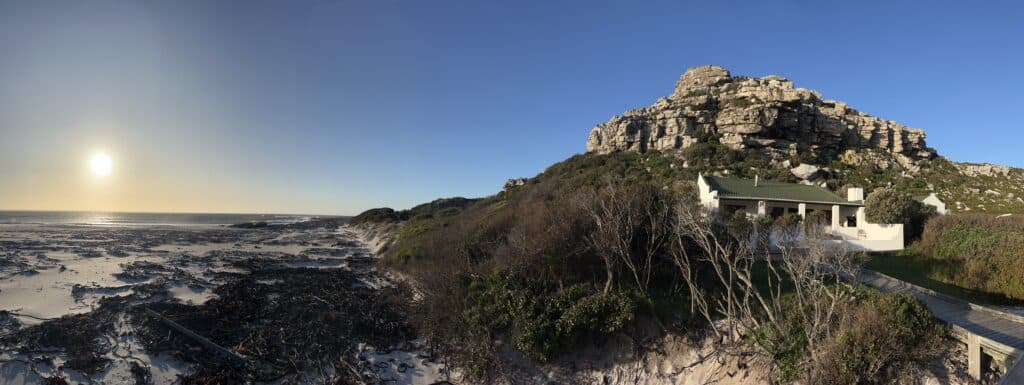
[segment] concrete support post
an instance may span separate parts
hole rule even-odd
[[[832,230],[835,231],[839,229],[840,225],[840,205],[832,205],[831,226]]]
[[[758,201],[757,204],[757,216],[759,217],[763,217],[767,215],[767,208],[766,201]]]
[[[973,378],[980,381],[982,377],[982,356],[980,340],[979,336],[969,332],[967,345],[968,365],[968,374]]]
[[[856,220],[857,226],[858,228],[862,228],[867,223],[866,219],[865,208],[863,207],[858,207],[856,214]]]
[[[798,213],[801,218],[802,219],[806,219],[806,204],[804,203],[799,203],[798,206]]]

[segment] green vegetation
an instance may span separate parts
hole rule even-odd
[[[942,347],[943,339],[947,334],[943,327],[937,323],[932,314],[921,302],[909,294],[885,294],[865,289],[858,303],[847,310],[833,337],[817,348],[814,354],[818,358],[809,369],[810,383],[833,384],[869,384],[912,383],[914,372],[903,369],[913,365],[925,365]]]
[[[947,333],[923,303],[908,294],[881,293],[862,286],[857,288],[855,299],[841,309],[842,318],[836,324],[834,333],[823,341],[812,345],[807,338],[796,310],[797,302],[790,299],[783,304],[789,311],[782,313],[787,316],[781,323],[786,326],[781,332],[763,326],[751,336],[754,342],[770,352],[778,365],[779,378],[783,383],[798,380],[804,383],[829,384],[873,384],[894,383],[894,379],[901,375],[901,368],[916,364],[922,364],[935,355]],[[803,366],[807,356],[817,357],[809,365]]]
[[[515,346],[529,357],[541,362],[547,362],[565,346],[573,346],[583,338],[614,333],[634,320],[637,304],[637,296],[623,290],[606,296],[594,287],[583,283],[575,284],[557,292],[549,293],[543,288],[533,287],[522,287],[520,282],[513,277],[495,272],[483,279],[473,280],[469,283],[470,307],[462,312],[470,326],[481,328],[480,332],[499,330],[508,332]]]
[[[945,260],[926,257],[918,254],[912,247],[898,252],[874,253],[864,267],[937,292],[982,305],[1008,305],[1017,306],[1024,305],[1024,301],[1015,300],[999,294],[973,289],[953,283],[955,281],[948,278],[961,268],[958,264]]]
[[[918,254],[938,261],[932,275],[938,280],[973,290],[1004,296],[1010,299],[1024,301],[1024,261],[1021,257],[1021,245],[1024,245],[1024,218],[1017,216],[999,218],[990,214],[959,214],[938,217],[929,221],[920,240],[914,247]]]
[[[747,108],[753,105],[763,103],[762,101],[755,97],[740,97],[729,100],[727,106],[742,109]]]
[[[1024,261],[1021,257],[1021,247],[1024,243],[1024,218],[1017,216],[999,218],[990,214],[953,214],[931,218],[926,224],[921,238],[908,249],[901,252],[875,255],[865,267],[933,290],[979,304],[1023,306],[1024,302]]]
[[[868,191],[885,187],[916,197],[924,197],[934,191],[947,205],[948,209],[980,211],[991,213],[1024,213],[1024,174],[1024,170],[1014,169],[1006,176],[969,176],[961,173],[954,163],[942,157],[918,162],[918,170],[909,173],[903,166],[880,167],[875,163],[890,162],[898,164],[891,155],[870,151],[861,151],[856,155],[864,159],[856,165],[835,158],[828,164],[829,168],[837,171],[838,177],[829,182],[830,187],[837,189],[846,186],[864,187]],[[957,202],[960,202],[962,209],[957,209]]]
[[[441,218],[451,216],[457,213],[467,206],[475,202],[475,199],[470,199],[457,197],[453,198],[438,199],[428,203],[421,204],[407,210],[397,211],[390,208],[376,208],[368,210],[354,217],[349,222],[353,224],[395,222],[413,219],[422,220],[436,217]]]
[[[439,200],[407,210],[373,209],[352,219],[356,223],[381,223],[393,227],[393,241],[378,264],[410,278],[423,296],[413,308],[415,326],[441,354],[481,379],[501,371],[496,341],[502,341],[537,362],[548,362],[561,354],[616,333],[635,333],[637,322],[652,323],[677,332],[707,328],[706,319],[693,312],[693,297],[680,274],[678,246],[689,250],[701,295],[721,293],[723,288],[692,245],[677,245],[665,237],[674,233],[676,204],[693,205],[696,172],[728,164],[734,175],[752,174],[764,169],[760,153],[734,151],[713,140],[686,150],[691,167],[681,168],[682,159],[656,152],[576,156],[552,166],[523,185],[480,200]],[[877,341],[870,339],[921,321],[899,309],[886,308],[889,295],[860,293],[857,300],[843,306],[842,315],[887,311],[895,315],[873,322],[847,322],[845,316],[825,319],[843,333],[853,346],[860,355],[823,350],[833,339],[809,332],[793,310],[790,326],[752,335],[752,341],[771,353],[781,379],[853,378],[822,372],[814,355],[829,355],[854,371],[866,370],[870,377],[859,377],[863,382],[892,377],[866,356]],[[792,294],[793,283],[763,262],[754,262],[749,275],[758,293],[770,297],[769,281],[784,295]],[[923,358],[925,353],[912,350],[924,337],[904,340],[888,341],[901,353],[884,361],[884,368],[894,368]],[[744,217],[734,217],[726,227],[735,235],[756,227],[799,225],[799,218],[785,216],[776,220],[749,221]]]
[[[684,192],[694,189],[695,174],[680,177],[675,159],[653,152],[643,154],[579,155],[555,165],[519,187],[460,206],[437,204],[392,215],[381,209],[360,216],[360,220],[406,218],[393,234],[394,240],[379,263],[385,268],[395,270],[412,279],[424,294],[424,299],[416,304],[414,320],[422,334],[450,358],[480,377],[496,372],[498,358],[494,340],[504,340],[534,360],[542,363],[575,346],[619,331],[635,322],[640,315],[653,314],[669,319],[685,319],[684,307],[658,308],[658,304],[670,303],[683,294],[674,286],[676,271],[666,260],[659,261],[650,288],[641,289],[625,266],[617,265],[612,269],[612,285],[606,291],[607,266],[592,245],[594,224],[589,205],[606,196],[609,186],[628,186],[668,197],[668,191]],[[639,223],[635,253],[644,249],[640,241],[650,235],[652,227]],[[623,193],[618,198],[629,200],[634,196]]]
[[[905,225],[904,232],[907,239],[916,239],[920,234],[926,220],[935,214],[934,207],[925,205],[913,198],[910,194],[901,192],[891,188],[878,188],[871,192],[865,200],[865,213],[869,222],[874,223],[899,223]]]

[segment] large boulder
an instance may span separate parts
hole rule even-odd
[[[792,174],[798,178],[809,181],[818,179],[825,174],[822,169],[816,166],[809,164],[801,164],[790,170]]]

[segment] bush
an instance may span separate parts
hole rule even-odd
[[[869,194],[865,202],[865,207],[867,220],[873,223],[909,223],[919,209],[914,199],[909,194],[903,193],[891,188],[879,188]]]
[[[866,292],[867,298],[851,309],[841,323],[833,338],[822,345],[817,352],[818,360],[813,363],[808,373],[808,383],[836,384],[867,384],[900,383],[915,377],[914,369],[932,359],[940,350],[946,333],[924,304],[909,294]]]
[[[364,211],[351,219],[350,223],[355,224],[372,223],[391,222],[398,221],[402,218],[396,211],[390,208],[375,208]]]
[[[413,305],[414,321],[421,334],[448,359],[479,377],[498,372],[495,340],[505,341],[536,361],[545,362],[580,342],[620,331],[634,321],[640,308],[651,309],[652,301],[646,298],[626,264],[618,264],[612,269],[613,289],[603,294],[607,266],[589,243],[594,232],[593,200],[615,185],[663,195],[683,195],[695,187],[687,170],[671,166],[679,159],[650,150],[642,154],[630,153],[578,155],[551,166],[524,186],[454,208],[445,204],[422,205],[398,214],[405,217],[394,234],[394,241],[379,263],[384,268],[398,270],[413,281],[424,297]],[[678,273],[669,258],[656,256],[649,289],[660,294],[677,292]],[[630,250],[642,254],[646,235],[643,230]],[[640,197],[621,193],[619,204]]]
[[[617,291],[605,296],[591,284],[576,284],[559,291],[550,292],[540,288],[530,287],[511,276],[495,272],[486,277],[469,282],[468,293],[471,305],[462,313],[468,330],[476,330],[488,335],[506,334],[518,349],[531,358],[539,362],[547,362],[558,353],[582,341],[614,333],[632,321],[637,307],[637,296],[628,291]]]
[[[887,224],[905,224],[904,232],[907,239],[916,239],[920,234],[924,225],[928,218],[935,215],[934,207],[925,205],[913,198],[910,194],[890,188],[880,188],[870,192],[865,201],[865,213],[868,221],[872,223]]]
[[[1024,217],[1014,216],[999,218],[990,214],[953,214],[933,218],[926,223],[920,240],[913,245],[914,250],[922,256],[938,261],[939,270],[933,272],[934,278],[944,282],[987,293],[1002,295],[1015,300],[1024,300],[1024,261],[1021,257],[1021,245],[1024,245]]]

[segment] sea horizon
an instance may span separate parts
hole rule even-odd
[[[115,226],[194,226],[198,225],[215,226],[255,222],[265,222],[271,224],[283,224],[299,222],[320,218],[345,217],[340,215],[294,214],[215,213],[185,212],[164,213],[158,212],[125,212],[103,211],[45,210],[0,210],[0,225],[54,225]]]

